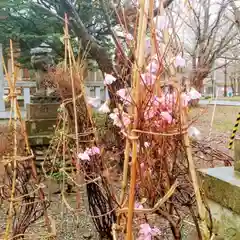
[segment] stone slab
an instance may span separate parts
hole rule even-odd
[[[218,203],[209,199],[207,199],[207,203],[210,209],[213,222],[213,232],[218,234],[217,235],[222,238],[220,239],[229,240],[239,240],[240,238],[240,215],[224,207]]]
[[[57,121],[56,119],[38,119],[34,120],[27,120],[25,121],[26,125],[26,129],[28,136],[43,135],[45,135],[50,134],[50,135],[54,134],[55,128]]]
[[[37,119],[50,119],[57,118],[59,105],[58,103],[32,103],[26,105],[26,117],[28,120]]]
[[[49,95],[44,95],[38,94],[32,95],[30,99],[31,99],[31,103],[37,103],[41,104],[48,103],[60,104],[61,100],[61,98],[57,93],[53,91],[52,93],[49,93]]]
[[[234,167],[216,167],[218,168],[200,169],[199,171],[200,179],[204,192],[208,199],[210,199],[216,202],[238,214],[240,214],[240,173],[234,171]]]

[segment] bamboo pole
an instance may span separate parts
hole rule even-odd
[[[121,191],[120,199],[119,204],[122,205],[124,201],[124,197],[126,189],[127,183],[128,170],[129,160],[130,143],[129,139],[127,137],[126,142],[124,154],[124,158],[123,175]]]
[[[66,117],[66,110],[64,107],[63,112],[63,125],[61,133],[61,139],[63,142],[63,147],[62,151],[63,157],[62,167],[63,171],[62,170],[63,175],[62,184],[61,195],[62,199],[61,208],[61,230],[63,230],[64,214],[64,207],[65,205],[64,200],[65,196],[65,192],[64,188],[66,180],[65,177],[65,173],[66,161],[65,157],[66,151],[66,138],[65,131],[67,118]]]
[[[197,204],[198,211],[200,219],[200,225],[202,232],[202,238],[203,240],[207,240],[210,239],[209,232],[207,225],[206,218],[206,209],[203,203],[202,196],[201,198],[200,188],[198,182],[197,174],[196,171],[195,166],[192,155],[192,151],[190,142],[189,138],[188,133],[185,133],[184,136],[184,141],[186,149],[188,164],[189,162],[189,172],[191,177],[194,190]],[[180,111],[182,120],[181,123],[186,123],[187,119],[187,109],[182,109],[182,107],[180,104]]]
[[[145,43],[146,31],[148,15],[149,1],[142,0],[139,2],[140,6],[140,12],[138,26],[139,26],[138,31],[137,42],[136,57],[137,61],[135,64],[133,74],[134,98],[135,106],[133,106],[134,121],[133,125],[133,129],[137,129],[138,125],[138,113],[139,95],[140,81],[139,83],[140,77],[140,71],[144,64],[144,55]],[[127,225],[127,229],[126,240],[132,240],[132,224],[134,207],[135,197],[135,190],[137,170],[137,147],[138,137],[136,132],[132,132],[132,156],[131,173],[131,177],[129,195],[128,214]]]
[[[13,169],[12,186],[10,203],[9,207],[9,211],[7,221],[5,234],[4,239],[7,240],[9,239],[9,235],[10,229],[12,225],[14,211],[13,209],[13,205],[15,194],[16,181],[17,173],[17,126],[17,106],[15,88],[15,81],[14,76],[15,78],[14,69],[14,60],[13,51],[12,40],[10,40],[11,63],[12,65],[12,81],[13,87],[11,90],[11,108],[13,105],[14,111],[14,118],[13,131],[14,135],[13,140],[13,150],[12,163]]]
[[[67,58],[68,57],[69,63],[69,67],[71,82],[72,86],[73,102],[74,112],[75,130],[76,144],[76,148],[77,154],[79,151],[78,133],[78,125],[77,116],[76,101],[75,84],[73,76],[73,69],[72,58],[70,42],[69,36],[68,25],[68,21],[67,14],[65,14],[65,38],[67,39],[66,44],[67,42],[67,48],[68,56],[67,56],[65,56],[66,60]]]
[[[72,97],[74,112],[74,117],[75,131],[76,145],[76,149],[77,155],[79,152],[78,132],[78,125],[77,114],[76,101],[75,84],[73,76],[73,68],[72,59],[73,55],[72,54],[70,41],[68,27],[68,18],[66,12],[65,14],[65,40],[66,38],[65,43],[68,46],[65,46],[67,50],[64,52],[68,54],[66,55],[65,56],[65,70],[67,70],[67,57],[69,61],[70,80],[71,78],[72,93],[73,97]],[[79,181],[80,173],[80,167],[78,159],[77,158],[76,164],[77,172],[76,181],[78,185],[80,181],[80,179]],[[77,205],[77,209],[80,209],[80,199],[81,197],[79,189],[77,191],[76,197]]]

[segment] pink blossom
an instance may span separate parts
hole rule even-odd
[[[122,88],[124,89],[121,89],[116,92],[119,97],[120,95],[121,100],[126,104],[130,104],[131,102],[130,89]]]
[[[131,123],[131,121],[127,113],[123,112],[123,110],[120,114],[117,108],[115,108],[113,113],[109,114],[109,117],[113,120],[113,124],[121,128],[124,126],[126,127],[127,126]]]
[[[98,147],[94,146],[89,150],[91,150],[91,154],[89,155],[95,155],[100,154],[100,149]]]
[[[145,223],[140,225],[139,236],[137,239],[138,240],[151,240],[153,236],[161,235],[161,233],[160,229],[154,226],[152,229],[148,223]]]
[[[78,158],[82,160],[86,160],[89,161],[90,159],[90,158],[87,152],[82,152],[84,153],[79,153],[78,156]]]
[[[90,160],[90,156],[94,156],[95,155],[100,154],[100,149],[98,147],[94,146],[91,148],[86,148],[86,149],[83,153],[79,153],[78,156],[81,160],[88,160],[88,161]]]
[[[156,76],[152,74],[147,72],[148,73],[141,74],[141,80],[142,80],[141,84],[149,85],[153,85],[155,83],[156,77]]]
[[[175,66],[178,67],[185,67],[186,61],[185,63],[185,59],[184,59],[179,55],[178,55],[175,60]]]
[[[160,114],[163,119],[163,120],[167,121],[168,124],[171,124],[172,122],[172,116],[168,113],[170,112],[161,112],[161,114]]]
[[[116,78],[110,74],[106,74],[105,72],[105,76],[104,83],[105,85],[109,85],[116,81]]]
[[[139,236],[137,239],[138,240],[151,240],[152,238],[151,232],[152,230],[149,224],[147,223],[142,224],[140,225]]]

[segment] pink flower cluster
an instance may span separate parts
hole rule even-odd
[[[148,223],[145,223],[140,225],[139,235],[137,239],[138,240],[152,240],[154,236],[158,236],[161,235],[161,232],[159,228],[155,227],[152,228]]]
[[[160,127],[162,127],[173,123],[174,121],[173,117],[172,116],[175,105],[176,107],[177,101],[177,95],[174,91],[174,93],[168,93],[160,97],[154,96],[149,102],[145,110],[144,114],[144,118],[146,121],[150,121],[150,120],[154,122],[155,126]],[[190,100],[191,100],[189,96],[187,94],[183,93],[182,93],[180,97],[182,107],[187,107]]]
[[[156,227],[151,228],[153,227],[149,227],[151,226],[147,223],[145,223],[140,225],[140,229],[139,231],[137,240],[152,240],[152,237],[159,235],[161,235],[161,230]],[[141,203],[137,202],[135,202],[135,206],[133,206],[137,209],[144,209],[143,205]]]
[[[153,96],[145,108],[144,117],[145,121],[151,122],[158,127],[164,127],[174,123],[173,114],[174,108],[179,101],[181,102],[181,106],[186,107],[188,106],[190,100],[200,96],[200,95],[197,91],[191,90],[188,94],[184,93],[181,94],[179,100],[176,91],[164,93],[159,97]],[[154,85],[157,78],[163,69],[163,64],[161,58],[160,60],[157,54],[150,59],[145,72],[141,74],[141,84],[148,87]],[[128,126],[131,122],[129,116],[126,112],[121,111],[120,113],[118,109],[114,109],[113,113],[108,116],[113,120],[113,124],[121,128]],[[131,92],[129,88],[124,88],[117,91],[117,94],[121,99],[124,105],[129,105],[132,103],[132,99]],[[173,60],[175,67],[184,67],[186,63],[182,56],[178,55]],[[105,74],[105,78],[104,83],[107,85],[112,84],[117,79],[109,74]]]
[[[78,158],[82,160],[85,160],[90,161],[90,157],[95,155],[99,155],[100,153],[100,149],[98,147],[94,146],[91,148],[85,148],[87,149],[83,152],[78,154]]]
[[[113,113],[109,114],[109,117],[113,120],[113,124],[121,128],[128,126],[131,122],[131,121],[128,114],[124,112],[125,111],[119,112],[119,111],[116,107],[113,111]]]
[[[176,102],[176,95],[174,94],[167,94],[165,95],[164,95],[160,98],[156,96],[153,97],[149,102],[145,112],[144,115],[145,120],[150,120],[154,118],[155,120],[156,121],[161,120],[159,121],[163,121],[166,123],[171,124],[173,119],[171,114],[173,110],[173,107]]]

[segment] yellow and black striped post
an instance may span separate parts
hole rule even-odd
[[[230,149],[232,149],[233,143],[235,138],[236,132],[237,132],[240,121],[240,113],[239,111],[238,116],[236,120],[235,124],[233,128],[232,135],[231,135],[228,147]]]

